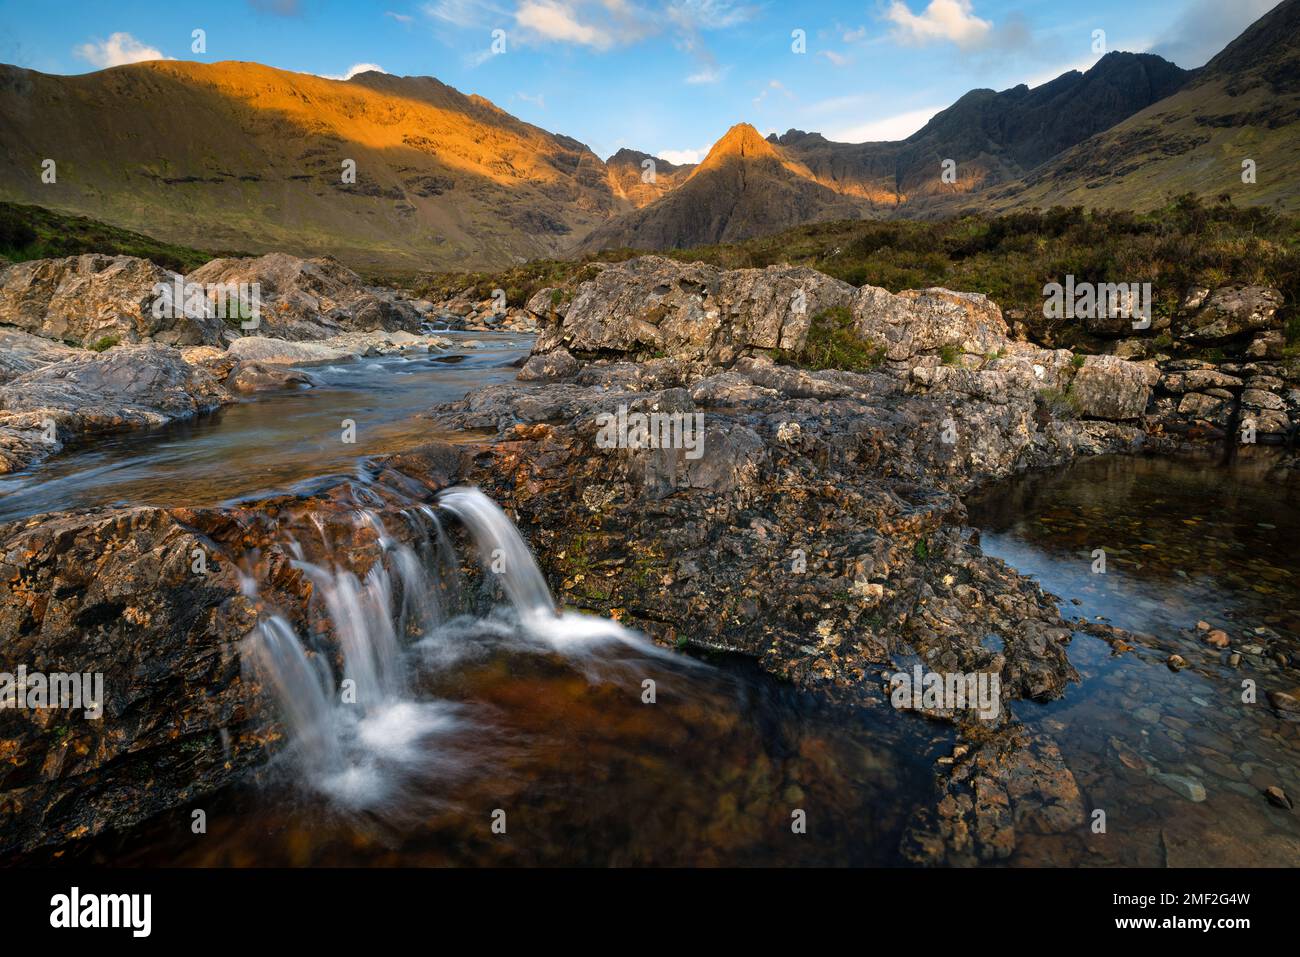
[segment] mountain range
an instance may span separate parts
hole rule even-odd
[[[933,217],[968,211],[1062,204],[1148,209],[1188,190],[1210,196],[1227,192],[1240,202],[1294,207],[1300,164],[1300,0],[1284,0],[1199,70],[1187,71],[1153,54],[1110,52],[1085,72],[1071,71],[1037,87],[971,91],[903,141],[845,144],[799,129],[765,138],[747,123],[733,125],[697,166],[679,165],[627,148],[603,161],[581,142],[522,121],[480,97],[464,94],[434,79],[365,72],[343,82],[244,62],[153,61],[63,77],[0,64],[0,198],[85,215],[186,246],[332,255],[369,272],[495,267],[534,258],[620,247],[660,249],[742,240],[803,223],[867,217]],[[1243,162],[1252,163],[1256,182],[1243,183]],[[54,160],[54,183],[42,177],[45,161]]]

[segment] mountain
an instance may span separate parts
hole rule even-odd
[[[610,186],[615,195],[629,202],[636,208],[642,208],[674,189],[690,175],[695,165],[676,165],[646,153],[624,148],[607,159],[606,166]],[[654,163],[650,168],[645,165],[647,161]],[[653,170],[653,177],[648,175]]]
[[[902,141],[855,144],[834,143],[817,134],[793,130],[770,140],[804,163],[820,183],[845,194],[863,196],[877,206],[901,207],[955,194],[965,194],[1016,179],[1058,153],[1179,90],[1191,74],[1155,55],[1111,52],[1085,72],[1071,71],[1032,89],[1023,84],[1001,92],[985,89],[970,91],[950,107],[935,115],[921,130]],[[940,175],[945,158],[956,162],[957,183],[944,183]]]
[[[581,143],[520,121],[480,97],[467,96],[432,78],[366,73],[340,82],[243,62],[155,61],[78,76],[56,76],[0,65],[0,198],[79,213],[184,245],[334,254],[358,267],[401,268],[502,265],[522,258],[558,254],[597,225],[632,206],[613,192],[604,163]],[[41,162],[55,159],[57,182],[41,182]],[[355,183],[343,182],[343,161],[356,161]]]
[[[809,168],[763,138],[753,126],[743,123],[733,126],[712,148],[704,161],[694,168],[680,185],[646,207],[624,215],[593,231],[579,247],[582,252],[627,246],[649,249],[678,248],[746,239],[802,223],[861,217],[865,205],[816,182]]]
[[[988,200],[1000,209],[1027,205],[1078,204],[1097,207],[1148,209],[1166,203],[1170,197],[1191,191],[1208,197],[1228,193],[1238,204],[1294,204],[1300,175],[1300,6],[1300,0],[1285,0],[1247,29],[1199,71],[1184,88],[1052,158],[1017,182],[990,194]],[[1242,183],[1242,164],[1246,159],[1255,162],[1256,183]]]
[[[330,254],[367,273],[496,268],[524,260],[624,246],[652,249],[737,241],[807,223],[868,216],[930,218],[973,210],[1003,210],[1060,204],[1147,210],[1189,190],[1211,198],[1226,192],[1241,203],[1294,205],[1300,176],[1300,0],[1284,0],[1198,71],[1186,71],[1155,55],[1110,52],[1085,72],[1069,71],[1042,86],[970,91],[904,141],[846,144],[798,129],[764,139],[747,123],[732,127],[698,166],[679,165],[626,148],[603,161],[579,141],[521,121],[481,97],[464,94],[434,79],[365,72],[343,82],[241,62],[156,61],[63,77],[0,65],[0,199],[78,214],[186,248]],[[42,162],[57,163],[57,183],[41,182]],[[1255,163],[1257,183],[1241,183],[1242,162]],[[956,162],[956,182],[942,181],[944,160]],[[355,182],[340,176],[346,160],[355,161]]]

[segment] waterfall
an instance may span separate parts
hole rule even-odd
[[[368,806],[387,797],[391,771],[407,765],[427,766],[438,734],[465,729],[459,707],[431,697],[419,687],[430,671],[453,665],[460,654],[502,647],[529,653],[557,653],[577,661],[591,680],[601,680],[622,661],[607,649],[635,649],[639,658],[671,659],[691,668],[691,664],[610,620],[574,612],[560,612],[522,535],[504,512],[477,488],[459,487],[441,492],[432,504],[401,505],[386,527],[371,488],[354,498],[368,504],[349,513],[353,529],[373,533],[376,555],[364,573],[343,566],[337,553],[345,549],[331,539],[329,521],[312,512],[305,517],[312,534],[304,541],[285,529],[282,544],[292,565],[313,585],[306,634],[299,634],[284,613],[265,606],[246,645],[245,661],[272,696],[286,732],[289,758],[298,762],[309,782],[348,805]],[[498,582],[507,603],[482,619],[462,607],[461,561],[441,515],[463,527],[488,581]],[[244,573],[240,582],[247,597],[260,600],[255,574]],[[333,653],[341,659],[339,674],[330,664]]]

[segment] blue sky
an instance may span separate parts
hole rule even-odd
[[[66,0],[56,4],[0,0],[0,61],[52,73],[80,73],[137,59],[251,60],[286,69],[338,77],[367,64],[395,74],[432,75],[468,93],[478,93],[531,123],[581,139],[603,157],[626,145],[681,161],[695,161],[733,122],[749,121],[765,133],[799,127],[845,141],[903,138],[970,88],[1039,84],[1071,68],[1086,69],[1094,60],[1093,31],[1104,30],[1106,49],[1156,52],[1187,68],[1200,65],[1276,0],[840,0],[800,4],[763,0],[225,0],[221,3]],[[194,29],[206,31],[206,53],[191,52]],[[504,52],[492,53],[495,30],[503,31]]]

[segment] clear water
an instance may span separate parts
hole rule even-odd
[[[1300,800],[1300,724],[1271,708],[1265,692],[1300,687],[1300,491],[1295,480],[1272,470],[1268,457],[1224,466],[1207,462],[1131,457],[1103,457],[1006,483],[969,503],[970,523],[982,530],[982,548],[1038,581],[1061,600],[1065,617],[1105,622],[1134,633],[1118,654],[1107,641],[1078,630],[1068,651],[1083,680],[1052,705],[1016,704],[1019,718],[1056,738],[1084,793],[1086,809],[1106,811],[1107,833],[1022,838],[1016,860],[1022,863],[1173,866],[1204,865],[1300,865],[1300,814],[1271,806],[1260,791],[1274,785]],[[1232,645],[1222,651],[1207,644],[1196,626],[1200,620],[1226,632]],[[1205,800],[1190,800],[1178,778],[1197,783]],[[1095,549],[1106,551],[1106,572],[1093,573]],[[1174,653],[1188,661],[1185,670],[1173,672],[1165,662]],[[1243,702],[1243,680],[1256,683],[1256,702]],[[1233,652],[1243,656],[1236,667],[1228,662]]]
[[[209,414],[154,430],[134,431],[98,437],[80,448],[72,448],[31,470],[0,477],[0,522],[56,510],[107,505],[206,506],[290,489],[304,480],[334,474],[354,475],[357,461],[366,455],[401,451],[441,437],[420,414],[437,403],[455,400],[478,386],[512,380],[518,371],[510,365],[531,349],[530,337],[497,333],[439,333],[458,342],[476,339],[486,348],[454,348],[447,353],[368,359],[307,369],[321,382],[320,387],[256,395]],[[344,419],[356,422],[355,443],[343,442]]]

